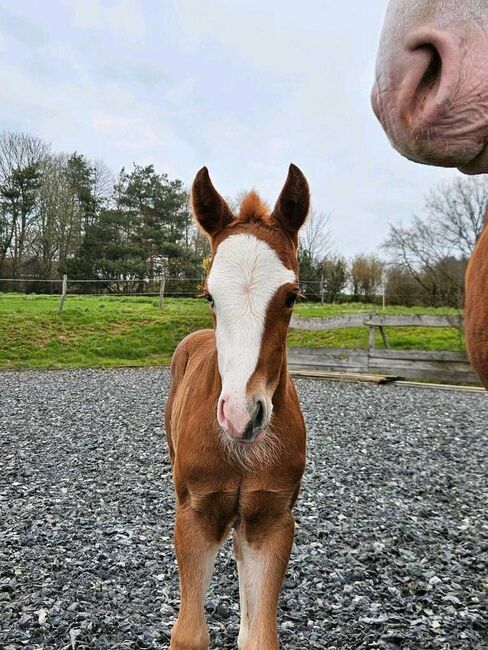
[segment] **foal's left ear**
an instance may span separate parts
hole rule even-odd
[[[293,164],[290,164],[287,178],[271,215],[279,224],[282,228],[288,232],[296,242],[298,232],[307,217],[310,205],[310,195],[308,183],[305,177],[299,168]]]
[[[192,205],[194,214],[197,220],[206,233],[212,237],[218,233],[227,225],[233,221],[234,217],[229,207],[226,202],[216,190],[211,181],[207,168],[203,167],[196,175],[192,188]]]

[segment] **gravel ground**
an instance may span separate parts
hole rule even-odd
[[[389,386],[360,385],[301,379],[297,383],[309,431],[308,469],[296,511],[297,536],[281,602],[280,631],[283,649],[386,648],[487,648],[486,593],[488,534],[486,524],[488,399],[484,395]],[[178,602],[176,566],[172,546],[174,506],[167,453],[163,439],[162,412],[168,385],[168,371],[157,369],[0,373],[0,647],[6,650],[22,648],[167,648]],[[207,602],[212,649],[236,649],[238,588],[229,544],[221,552]]]

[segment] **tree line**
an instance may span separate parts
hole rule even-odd
[[[116,178],[102,161],[91,161],[80,153],[64,154],[53,153],[48,145],[38,138],[22,133],[2,133],[0,137],[0,278],[30,278],[48,281],[66,272],[71,279],[102,280],[106,283],[98,288],[115,288],[125,282],[137,290],[137,282],[166,275],[181,278],[199,278],[202,274],[202,260],[208,253],[208,246],[193,225],[188,202],[188,193],[182,182],[157,172],[152,165],[143,166],[135,164],[131,170],[122,169]]]
[[[432,189],[425,198],[422,216],[414,215],[408,225],[390,224],[388,234],[381,248],[381,255],[359,254],[347,263],[344,258],[333,253],[328,227],[328,217],[312,214],[303,234],[300,255],[301,276],[306,297],[313,300],[321,299],[330,302],[345,300],[407,305],[462,307],[464,302],[464,279],[468,261],[487,222],[488,194],[488,180],[484,177],[457,177],[453,181],[440,184]]]
[[[23,287],[29,290],[49,290],[49,281],[66,273],[71,280],[84,280],[77,289],[81,291],[143,292],[146,278],[172,277],[172,291],[196,295],[198,281],[204,274],[203,262],[209,253],[208,243],[192,223],[187,189],[181,181],[155,170],[153,165],[135,165],[129,170],[124,168],[115,176],[102,161],[91,161],[81,153],[62,154],[54,152],[47,143],[29,134],[4,132],[0,138],[0,289],[13,288],[4,279],[33,278],[38,284]],[[488,197],[488,182],[482,178],[456,178],[453,182],[435,187],[426,198],[422,216],[415,215],[407,226],[391,224],[380,255],[360,254],[349,261],[335,252],[330,233],[330,216],[316,212],[312,213],[301,235],[299,257],[302,291],[307,299],[328,302],[349,300],[375,302],[383,293],[388,303],[414,305],[462,305],[466,264],[484,226]]]

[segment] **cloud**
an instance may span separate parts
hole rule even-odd
[[[147,33],[142,5],[134,0],[119,0],[115,2],[108,2],[104,0],[75,0],[64,3],[72,10],[72,27],[88,30],[95,30],[115,37],[121,40],[141,41]]]
[[[390,221],[408,220],[411,213],[421,207],[423,194],[432,183],[455,172],[423,168],[405,161],[391,149],[370,108],[369,92],[379,31],[386,0],[372,0],[351,11],[350,4],[309,0],[306,5],[286,0],[224,0],[148,0],[141,2],[134,0],[53,0],[46,3],[23,3],[0,9],[0,120],[4,128],[29,131],[52,142],[54,150],[80,151],[92,158],[103,158],[115,171],[132,163],[152,164],[189,184],[198,168],[207,163],[222,194],[232,196],[254,185],[271,204],[282,186],[289,162],[296,162],[309,177],[315,209],[332,214],[332,225],[338,250],[350,255],[357,251],[374,249],[384,238]]]

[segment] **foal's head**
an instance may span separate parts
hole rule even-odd
[[[214,316],[218,364],[222,385],[217,410],[218,423],[232,439],[244,443],[258,442],[263,439],[271,418],[273,406],[273,396],[279,383],[281,369],[286,357],[286,335],[293,307],[298,294],[298,267],[297,256],[298,232],[306,217],[309,207],[309,189],[305,177],[296,166],[291,165],[285,184],[272,213],[253,191],[243,199],[238,216],[234,215],[227,204],[213,186],[206,168],[201,169],[195,179],[192,190],[193,209],[197,220],[209,236],[212,250],[212,262],[206,281],[207,298]]]

